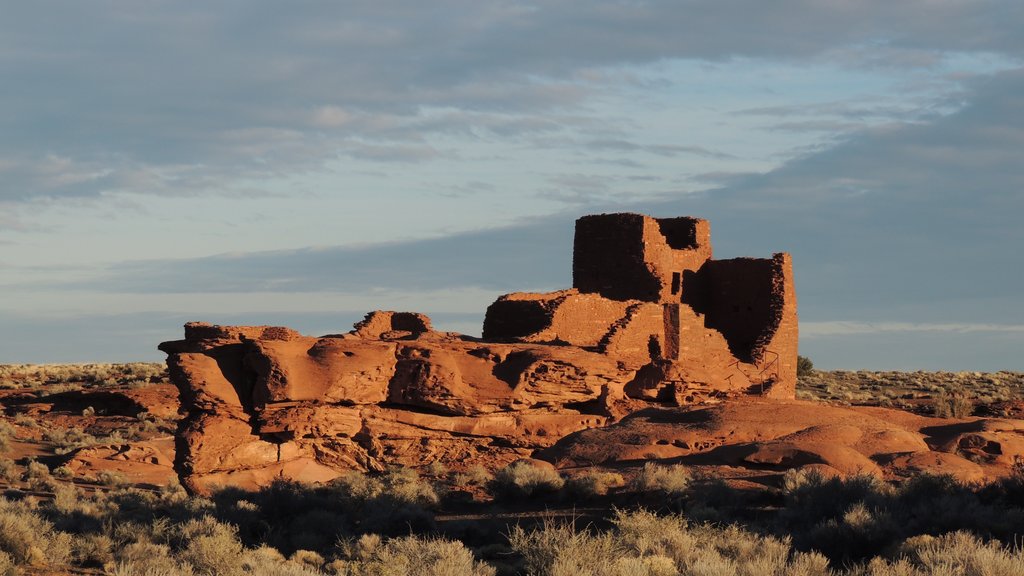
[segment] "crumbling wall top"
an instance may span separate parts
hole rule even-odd
[[[682,273],[699,269],[712,255],[709,221],[697,218],[683,217],[658,219],[635,213],[616,213],[585,216],[577,220],[574,242],[573,263],[573,286],[583,293],[596,293],[613,300],[640,300],[652,302],[679,302]]]

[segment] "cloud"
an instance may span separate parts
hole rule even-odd
[[[622,152],[644,152],[666,157],[672,157],[685,154],[717,159],[736,159],[734,155],[712,150],[701,146],[694,146],[663,144],[643,144],[617,139],[599,139],[584,143],[587,147],[596,150],[608,150]]]
[[[950,52],[992,53],[1017,58],[1024,54],[1022,5],[1012,0],[816,2],[796,0],[768,3],[745,0],[678,2],[571,1],[525,6],[463,0],[356,4],[321,1],[285,6],[274,2],[181,4],[164,0],[143,3],[113,0],[100,6],[68,1],[7,6],[0,27],[0,82],[15,89],[0,92],[0,107],[11,112],[0,119],[0,165],[5,172],[0,200],[22,202],[41,197],[92,197],[118,189],[150,194],[223,193],[225,182],[240,175],[257,178],[321,167],[340,153],[371,161],[432,159],[426,136],[456,130],[513,137],[525,130],[557,131],[579,120],[581,104],[605,87],[638,81],[613,69],[683,58],[724,62],[732,58],[826,59],[874,66],[882,56],[889,66],[929,67]],[[720,154],[704,149],[652,145],[638,150],[651,154]],[[461,129],[452,115],[438,122],[432,113],[447,109],[463,115]]]
[[[972,85],[969,103],[959,111],[923,124],[892,124],[853,135],[841,144],[795,159],[768,173],[717,177],[725,186],[698,193],[674,193],[644,198],[610,195],[607,180],[583,173],[554,176],[554,185],[575,195],[571,211],[502,228],[386,244],[221,255],[196,259],[128,262],[112,266],[90,286],[121,292],[357,291],[383,287],[427,290],[471,286],[500,291],[553,289],[569,286],[573,218],[589,212],[632,210],[664,216],[691,214],[711,219],[717,257],[766,256],[781,250],[793,252],[803,318],[818,321],[841,317],[869,322],[890,321],[921,323],[1024,323],[1019,297],[1024,291],[1024,230],[1018,220],[1024,212],[1024,167],[1017,153],[1024,145],[1024,70],[1015,70]]]
[[[802,309],[815,319],[842,316],[874,320],[894,318],[911,321],[1024,321],[1020,307],[1012,305],[1024,291],[1024,254],[1017,248],[1024,243],[1024,229],[1019,224],[1019,214],[1024,213],[1024,167],[1017,152],[1024,144],[1024,70],[1012,70],[972,84],[968,103],[955,113],[925,123],[890,124],[852,135],[838,145],[800,157],[764,174],[751,174],[725,179],[726,187],[705,192],[690,207],[713,220],[718,253],[742,255],[754,236],[765,246],[794,252]],[[669,202],[651,207],[657,210],[672,209]],[[984,300],[989,309],[972,304]]]

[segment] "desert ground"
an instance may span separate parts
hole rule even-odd
[[[255,491],[223,489],[207,497],[189,496],[179,485],[173,467],[179,396],[161,364],[0,365],[0,451],[0,484],[0,574],[680,574],[1024,574],[1024,555],[1018,546],[1024,527],[1024,466],[1013,460],[1016,443],[1003,440],[996,456],[989,444],[954,460],[844,470],[844,460],[821,451],[828,465],[800,462],[805,449],[781,450],[772,443],[738,461],[727,445],[683,458],[655,453],[625,463],[553,466],[540,460],[525,460],[494,470],[468,462],[350,474],[321,485],[279,481]],[[970,425],[980,417],[1011,423],[1024,410],[1024,373],[818,371],[803,365],[796,398],[822,411],[859,407],[897,409],[928,424],[923,430]]]

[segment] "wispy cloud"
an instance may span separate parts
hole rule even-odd
[[[201,186],[204,193],[224,193],[223,183],[242,174],[257,178],[321,167],[339,152],[363,159],[420,161],[434,157],[424,139],[455,130],[512,137],[525,131],[565,129],[580,116],[611,122],[581,106],[609,86],[644,84],[625,68],[682,58],[724,63],[735,57],[772,60],[823,59],[855,66],[880,62],[903,69],[927,69],[951,53],[989,53],[1017,59],[1024,54],[1020,31],[1024,16],[1019,2],[975,0],[835,3],[723,1],[691,2],[683,9],[671,1],[632,3],[576,0],[525,7],[459,0],[354,5],[319,2],[287,7],[271,3],[183,5],[163,0],[141,4],[118,0],[99,7],[69,1],[6,6],[0,29],[0,82],[17,88],[0,93],[0,108],[14,112],[0,119],[0,166],[11,164],[0,198],[21,203],[39,197],[96,196],[121,189],[144,194],[174,194]],[[728,157],[727,153],[692,145],[632,143],[627,140],[597,140],[594,145],[621,152],[660,155],[695,154],[712,158]],[[860,117],[885,111],[851,107],[832,112]],[[182,167],[191,167],[185,187],[170,180]],[[451,111],[438,122],[437,110]]]

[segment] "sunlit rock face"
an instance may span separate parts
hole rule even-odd
[[[693,218],[656,219],[632,213],[583,216],[576,224],[572,288],[547,294],[517,293],[502,296],[487,309],[482,339],[434,330],[428,317],[410,312],[372,311],[348,333],[313,338],[283,327],[186,324],[184,340],[161,343],[186,413],[177,436],[175,467],[185,487],[197,493],[219,486],[257,487],[279,477],[315,481],[328,480],[348,470],[379,470],[391,464],[418,466],[439,461],[456,468],[476,464],[496,466],[538,453],[573,432],[607,426],[642,408],[691,405],[742,396],[792,399],[796,380],[797,318],[791,259],[784,252],[767,259],[712,260],[709,222]]]

